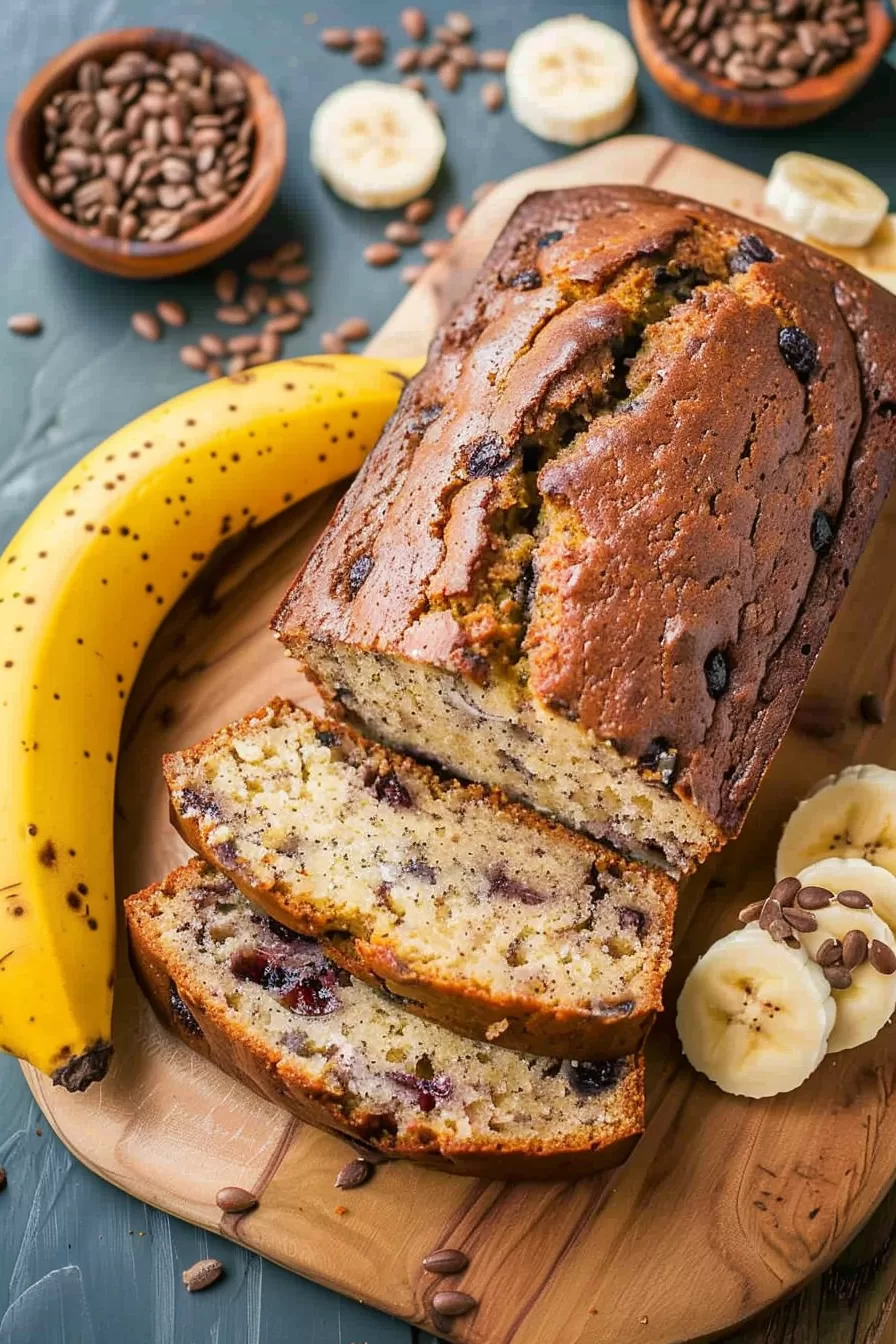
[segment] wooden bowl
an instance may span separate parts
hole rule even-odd
[[[851,57],[826,74],[802,80],[786,89],[752,91],[739,88],[726,78],[714,76],[692,65],[672,47],[660,31],[657,14],[650,0],[629,0],[629,18],[636,46],[648,71],[670,97],[706,118],[727,124],[756,127],[776,127],[800,124],[819,118],[851,97],[869,78],[893,38],[894,25],[880,0],[865,0],[867,38]]]
[[[133,28],[97,34],[77,42],[51,60],[30,81],[17,98],[6,131],[6,155],[9,174],[18,197],[39,229],[59,250],[97,270],[134,278],[154,278],[182,273],[208,263],[244,239],[267,212],[277,192],[286,162],[286,126],[281,106],[263,76],[238,57],[209,41],[168,29]],[[42,108],[56,92],[73,86],[76,69],[88,57],[106,65],[127,49],[145,49],[155,58],[164,59],[176,50],[190,50],[214,68],[229,68],[239,73],[248,90],[248,109],[254,123],[255,143],[252,166],[240,192],[223,209],[186,232],[166,242],[128,241],[94,235],[59,211],[39,190],[35,181],[42,164],[43,129]]]

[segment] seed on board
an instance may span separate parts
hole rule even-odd
[[[358,342],[366,339],[370,334],[368,322],[360,317],[351,317],[342,321],[336,328],[336,335],[346,342]]]
[[[323,45],[332,50],[348,50],[354,44],[354,35],[351,29],[347,28],[332,27],[321,30],[320,39]]]
[[[130,321],[133,331],[143,339],[150,342],[155,342],[159,340],[162,334],[162,326],[155,314],[148,311],[139,311],[132,314]]]
[[[311,276],[311,269],[305,264],[290,263],[279,268],[275,273],[280,282],[286,285],[295,285],[307,283]]]
[[[448,59],[442,62],[438,69],[438,78],[443,88],[449,92],[455,92],[460,86],[462,78],[462,68],[452,60]]]
[[[229,304],[234,302],[239,288],[239,278],[236,272],[232,270],[223,270],[216,275],[214,283],[214,293],[221,303]]]
[[[408,37],[413,41],[422,41],[426,35],[427,27],[427,20],[423,10],[417,7],[406,7],[401,12],[399,19],[402,28]]]
[[[414,71],[417,67],[419,59],[419,54],[415,48],[402,48],[396,53],[393,63],[396,69],[400,72],[406,74]]]
[[[268,288],[263,282],[257,281],[247,286],[243,294],[241,302],[251,316],[257,316],[264,307],[268,297]]]
[[[432,1303],[435,1310],[441,1315],[448,1318],[453,1318],[468,1314],[478,1306],[477,1300],[469,1294],[455,1290],[443,1290],[433,1294]]]
[[[216,311],[217,320],[228,325],[245,325],[250,319],[250,314],[246,308],[239,304],[230,304],[219,307]]]
[[[203,351],[210,356],[215,357],[220,357],[225,353],[226,347],[222,338],[217,333],[207,333],[200,336],[198,344]]]
[[[384,57],[384,47],[379,43],[363,43],[355,46],[352,51],[352,58],[356,64],[366,67],[382,64]]]
[[[260,341],[259,336],[253,333],[246,333],[229,338],[226,343],[226,351],[230,354],[248,354],[253,353],[258,349]]]
[[[842,943],[842,958],[844,966],[851,971],[864,962],[868,953],[868,938],[864,931],[857,929],[852,929],[844,937]]]
[[[445,251],[449,245],[449,239],[426,239],[421,246],[421,251],[428,260],[434,260],[441,256]]]
[[[507,60],[508,51],[500,49],[488,49],[478,53],[478,62],[481,69],[499,73],[505,71]]]
[[[300,315],[294,312],[288,312],[278,316],[272,317],[266,321],[264,328],[265,332],[281,335],[297,331],[301,325],[302,319]]]
[[[222,374],[221,364],[216,360],[210,360],[206,371],[208,380],[214,380],[220,378]]]
[[[226,371],[229,377],[234,377],[244,372],[248,363],[248,356],[243,354],[238,354],[230,357],[226,366]]]
[[[469,38],[473,33],[473,25],[468,15],[460,11],[449,11],[445,17],[445,25],[460,38],[465,39]]]
[[[289,289],[283,292],[282,297],[289,308],[303,316],[307,316],[311,311],[311,304],[306,295],[299,290]]]
[[[453,235],[457,233],[466,218],[467,212],[466,207],[460,203],[456,203],[450,207],[446,213],[445,223],[449,233]]]
[[[374,1168],[364,1157],[358,1157],[345,1164],[337,1174],[334,1184],[337,1189],[355,1189],[366,1183],[373,1173]]]
[[[277,247],[272,255],[272,260],[276,267],[301,260],[304,252],[303,245],[297,241],[289,241]]]
[[[493,81],[489,81],[482,86],[480,94],[483,105],[487,111],[494,112],[500,110],[504,102],[504,90],[502,85]]]
[[[346,353],[346,347],[345,343],[335,332],[325,331],[320,337],[321,349],[328,354],[341,354]]]
[[[472,47],[465,43],[461,43],[453,48],[451,55],[452,60],[465,71],[474,70],[478,68],[479,63],[477,54]]]
[[[444,44],[440,43],[433,43],[420,52],[420,64],[424,69],[431,70],[437,69],[446,58],[448,53]]]
[[[243,1188],[235,1186],[227,1186],[220,1189],[216,1195],[216,1204],[223,1212],[236,1213],[248,1212],[255,1209],[258,1205],[258,1199],[249,1191]]]
[[[420,227],[403,219],[390,221],[385,227],[384,232],[386,239],[402,246],[414,246],[420,242],[421,236]]]
[[[443,1275],[461,1273],[469,1266],[469,1260],[466,1254],[458,1249],[445,1247],[431,1252],[423,1258],[422,1265],[423,1269],[434,1274]]]
[[[223,1263],[211,1257],[197,1262],[182,1273],[182,1281],[189,1292],[201,1291],[217,1281],[223,1274]]]
[[[180,302],[172,300],[163,300],[156,304],[156,312],[163,322],[170,326],[179,327],[186,325],[188,318],[187,310]]]
[[[376,267],[384,267],[392,264],[400,257],[400,250],[395,244],[386,241],[369,244],[363,251],[363,259],[369,265]]]
[[[179,352],[179,357],[182,363],[188,367],[197,371],[205,371],[208,366],[208,356],[206,351],[198,345],[189,344],[182,347]]]
[[[40,334],[43,326],[42,321],[36,314],[30,313],[12,314],[7,320],[7,327],[9,331],[17,335],[30,337]]]
[[[423,197],[409,203],[404,210],[404,219],[411,224],[419,225],[428,222],[434,212],[434,202],[428,198]]]
[[[287,311],[287,305],[285,299],[280,295],[274,295],[268,297],[265,304],[265,312],[270,316],[279,316]]]
[[[886,721],[886,711],[883,701],[877,694],[867,693],[861,696],[860,705],[860,713],[866,723],[874,725],[883,725]]]

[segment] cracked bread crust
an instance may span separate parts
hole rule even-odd
[[[189,749],[164,758],[173,822],[187,843],[276,920],[319,941],[328,957],[357,977],[399,999],[410,1011],[466,1036],[539,1055],[587,1060],[627,1056],[639,1050],[662,1005],[662,988],[670,960],[676,889],[670,877],[619,855],[481,787],[440,778],[431,768],[365,740],[342,723],[321,720],[279,698]]]
[[[607,1077],[580,1072],[578,1086],[571,1085],[573,1066],[465,1042],[416,1018],[344,976],[324,1016],[296,1017],[259,985],[236,978],[229,967],[230,945],[240,943],[240,928],[265,926],[227,879],[195,859],[167,879],[125,900],[132,963],[139,981],[163,1025],[235,1079],[310,1125],[349,1137],[383,1153],[454,1173],[490,1179],[571,1179],[624,1161],[644,1126],[644,1065],[641,1057],[582,1069],[607,1069]],[[417,1081],[421,1099],[428,1094],[433,1104],[415,1104],[412,1082],[435,1070],[431,1086]],[[417,1057],[429,1066],[422,1075],[401,1074],[401,1055],[407,1068]],[[239,927],[228,934],[215,927],[229,918]],[[214,948],[223,948],[223,962],[215,959]]]
[[[537,194],[522,204],[501,236],[468,296],[434,339],[430,355],[275,618],[275,630],[338,707],[340,667],[332,650],[449,672],[458,685],[509,684],[544,717],[564,719],[644,778],[644,791],[679,802],[691,826],[685,838],[647,831],[636,847],[658,847],[675,867],[687,867],[737,831],[783,733],[896,470],[896,299],[839,261],[724,211],[648,189],[600,187]],[[440,757],[437,727],[413,742],[387,708],[374,726],[356,695],[348,711],[397,743]],[[625,843],[606,818],[564,811],[562,799],[540,798],[491,775],[506,788],[568,821]]]

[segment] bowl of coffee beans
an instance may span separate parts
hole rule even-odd
[[[240,58],[206,40],[173,31],[141,28],[98,34],[77,43],[49,62],[18,96],[8,125],[6,143],[8,171],[19,199],[42,232],[58,249],[98,270],[133,277],[151,278],[182,273],[211,261],[240,242],[268,211],[278,188],[286,161],[286,128],[281,107],[264,78]]]
[[[894,27],[882,0],[629,0],[629,16],[636,44],[649,71],[670,97],[708,118],[725,123],[749,126],[785,126],[809,122],[834,109],[858,90],[870,76],[893,37]]]

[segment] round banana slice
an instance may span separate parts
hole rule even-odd
[[[866,960],[851,971],[852,983],[847,989],[833,989],[833,997],[836,1008],[836,1020],[827,1044],[828,1054],[860,1045],[874,1038],[896,1010],[896,975],[883,975]],[[813,958],[827,939],[843,940],[852,929],[865,933],[869,943],[876,938],[896,952],[896,939],[887,924],[871,909],[852,909],[836,903],[812,912],[816,917],[818,926],[815,932],[798,934],[802,945]]]
[[[765,202],[781,215],[794,232],[830,245],[865,246],[888,213],[889,204],[887,196],[873,181],[845,165],[803,152],[788,152],[774,162],[766,187]]]
[[[886,923],[892,932],[896,933],[896,877],[886,869],[859,858],[842,858],[836,857],[822,860],[802,870],[797,876],[803,886],[818,886],[836,895],[845,890],[859,891],[867,895],[872,902],[874,913]]]
[[[568,145],[582,145],[617,132],[630,120],[636,104],[637,59],[630,43],[622,34],[602,23],[580,14],[546,21],[520,34],[511,48],[505,68],[509,104],[514,117],[531,132],[547,140]]]
[[[829,985],[822,971],[801,948],[788,948],[754,924],[728,935],[711,946],[689,974],[678,1000],[677,1029],[686,1056],[693,1066],[727,1092],[756,1099],[795,1089],[813,1072],[823,1058],[836,1013]]]
[[[862,858],[896,875],[896,772],[877,765],[868,764],[848,767],[838,775],[823,779],[810,796],[799,804],[786,823],[779,845],[776,862],[776,878],[796,875],[809,865],[828,857]]]
[[[437,175],[446,147],[445,135],[439,119],[420,94],[404,86],[369,80],[356,82],[336,90],[319,105],[312,119],[310,133],[311,161],[318,172],[340,198],[363,209],[398,207],[426,193]]]

